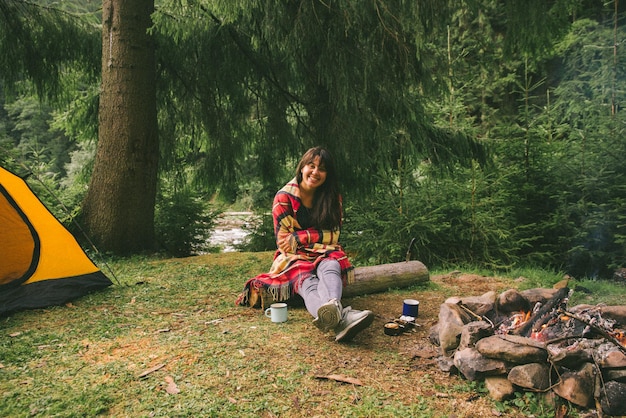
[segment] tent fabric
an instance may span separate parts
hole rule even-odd
[[[92,291],[101,289],[113,284],[87,255],[70,232],[56,218],[35,195],[24,180],[0,166],[0,316],[19,310],[40,308],[63,304]]]

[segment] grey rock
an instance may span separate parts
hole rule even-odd
[[[516,366],[511,369],[508,375],[508,380],[515,385],[527,389],[542,391],[550,387],[551,382],[550,379],[550,366],[546,363],[530,363]]]
[[[487,376],[501,375],[506,374],[507,370],[506,365],[503,361],[487,358],[483,356],[474,348],[468,348],[457,351],[454,356],[454,365],[468,380],[472,381],[482,379]]]
[[[476,349],[484,356],[490,358],[497,359],[516,364],[532,363],[537,362],[545,362],[547,358],[547,351],[539,345],[537,341],[525,337],[503,336],[494,335],[480,340],[476,344]]]

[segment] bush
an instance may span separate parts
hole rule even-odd
[[[171,197],[164,195],[158,199],[155,210],[155,229],[157,240],[168,253],[176,257],[183,257],[213,251],[208,242],[217,217],[221,211],[212,210],[207,202],[188,191],[174,193]]]
[[[258,221],[249,226],[244,226],[244,229],[248,231],[248,234],[241,244],[235,246],[237,250],[247,252],[256,252],[276,250],[276,242],[274,233],[273,220],[271,213],[265,213],[257,216]]]

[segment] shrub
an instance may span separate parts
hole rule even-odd
[[[157,240],[168,253],[176,257],[183,257],[213,250],[208,242],[217,217],[221,211],[211,209],[209,204],[199,197],[188,191],[174,192],[171,196],[163,195],[158,199],[155,211],[155,229]]]

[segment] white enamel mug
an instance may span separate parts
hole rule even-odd
[[[269,306],[265,311],[265,316],[270,317],[272,322],[278,323],[287,321],[288,312],[287,311],[287,303],[274,303]]]

